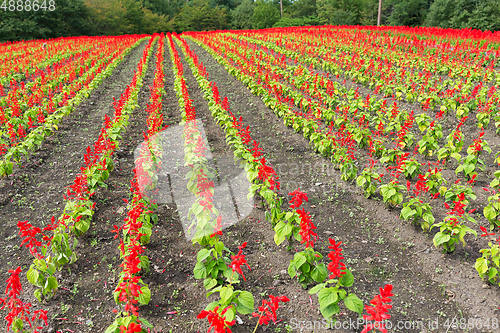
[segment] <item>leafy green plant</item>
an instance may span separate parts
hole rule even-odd
[[[500,250],[498,242],[498,239],[494,239],[490,236],[495,236],[495,233],[487,231],[485,227],[479,226],[483,233],[481,237],[489,237],[488,248],[480,250],[482,257],[476,259],[475,268],[482,279],[487,278],[490,283],[495,284],[499,283],[500,257]]]
[[[439,139],[443,138],[442,127],[441,123],[436,125],[434,121],[430,123],[426,133],[418,143],[419,148],[418,149],[419,153],[424,154],[428,156],[432,156],[433,152],[439,149]]]
[[[422,133],[427,129],[428,129],[431,123],[431,117],[424,113],[421,113],[415,117],[415,121],[419,129]]]
[[[494,229],[496,226],[500,226],[500,192],[498,192],[493,189],[492,191],[491,189],[491,194],[488,198],[488,205],[484,207],[483,212],[483,214],[490,223],[490,231]]]
[[[468,147],[467,152],[467,156],[463,158],[461,162],[455,171],[457,175],[461,172],[469,179],[470,179],[477,174],[476,170],[484,171],[484,161],[480,158],[482,151],[487,151],[485,152],[491,153],[492,151],[487,142],[481,138],[484,136],[484,131],[482,131],[477,139],[474,139],[472,144]]]
[[[381,175],[373,170],[373,168],[365,168],[362,172],[360,176],[357,177],[357,185],[362,188],[363,188],[364,194],[365,197],[368,198],[373,195],[376,191],[378,186],[374,185],[375,181],[381,182]]]
[[[461,157],[460,153],[463,147],[464,143],[464,135],[460,128],[465,122],[468,117],[463,117],[453,132],[450,133],[447,138],[447,142],[444,147],[441,148],[438,152],[438,159],[448,161],[451,156],[458,162],[460,161]]]
[[[58,288],[58,284],[57,279],[53,276],[55,273],[57,268],[55,264],[50,256],[46,258],[38,258],[34,259],[28,272],[27,273],[27,277],[29,282],[40,289],[36,289],[34,293],[35,297],[40,301],[48,299],[54,296]]]
[[[217,241],[211,249],[206,249],[204,248],[199,251],[197,255],[197,262],[194,268],[194,277],[197,279],[204,279],[204,285],[207,290],[214,288],[215,286],[224,284],[224,277],[227,281],[231,280],[234,283],[239,283],[238,274],[234,277],[232,269],[227,266],[231,261],[228,257],[223,255],[223,251],[229,252],[221,241]]]
[[[421,164],[417,161],[414,159],[411,159],[403,161],[402,166],[402,171],[407,179],[411,179],[420,174],[420,168]]]
[[[446,188],[441,185],[446,184],[446,180],[443,178],[442,173],[441,174],[442,169],[438,169],[437,167],[435,168],[429,168],[429,169],[424,176],[426,180],[426,184],[429,188],[429,193],[433,195],[436,195],[437,193],[444,194],[444,191],[446,191]]]
[[[343,301],[345,306],[350,310],[355,312],[361,314],[363,310],[363,302],[354,294],[344,289],[351,287],[354,283],[354,277],[341,260],[345,258],[342,255],[341,242],[336,243],[331,237],[329,241],[331,245],[328,249],[332,249],[328,256],[331,261],[327,268],[330,273],[329,278],[326,282],[318,284],[309,290],[309,294],[318,294],[318,299],[320,307],[320,311],[325,319],[330,320],[336,320],[331,318],[340,312],[339,302]]]
[[[463,246],[465,246],[465,242],[464,237],[468,234],[474,234],[476,237],[477,235],[476,231],[462,224],[459,224],[457,219],[453,216],[449,216],[439,223],[432,225],[430,229],[432,230],[435,227],[439,227],[440,231],[434,236],[433,241],[436,248],[442,245],[444,253],[452,253],[455,249],[455,243],[462,242]]]
[[[344,161],[341,165],[340,170],[342,173],[341,178],[342,180],[347,182],[352,180],[356,178],[357,174],[357,168],[353,160],[349,158]]]
[[[419,198],[413,198],[408,201],[404,203],[402,210],[400,214],[400,218],[407,221],[411,219],[414,224],[420,224],[424,232],[425,231],[429,230],[430,226],[434,223],[435,219],[432,213],[432,207],[429,203],[425,203]]]
[[[299,282],[303,288],[307,288],[308,285],[314,282],[322,282],[326,279],[328,272],[326,265],[324,263],[320,263],[320,261],[323,257],[320,253],[311,248],[307,248],[301,252],[297,252],[294,256],[293,260],[291,260],[288,269],[288,273],[292,279],[298,277]]]
[[[403,202],[403,196],[402,191],[404,190],[404,186],[400,184],[396,179],[395,179],[388,183],[389,184],[384,184],[379,187],[381,195],[382,195],[384,203],[394,207],[398,205]]]
[[[465,194],[462,193],[457,196],[457,200],[453,202],[455,207],[451,208],[449,204],[445,203],[445,207],[450,210],[447,217],[442,222],[432,225],[431,230],[435,227],[439,227],[440,231],[436,233],[433,239],[433,242],[436,247],[442,246],[444,253],[448,252],[449,253],[455,251],[455,243],[460,241],[465,247],[465,242],[464,237],[469,234],[477,235],[476,231],[463,224],[464,220],[477,224],[476,220],[468,214],[475,212],[475,209],[470,210],[467,214],[465,210],[467,205],[465,202]]]

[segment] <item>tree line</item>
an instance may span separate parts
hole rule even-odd
[[[56,0],[54,10],[11,10],[6,6],[0,9],[0,42],[33,39],[52,38],[60,36],[142,34],[142,33],[196,31],[224,29],[259,29],[263,28],[329,24],[334,25],[377,25],[378,0]],[[469,28],[494,31],[500,30],[500,0],[382,0],[381,24],[392,26],[430,26],[446,28]],[[10,1],[14,3],[34,1]]]

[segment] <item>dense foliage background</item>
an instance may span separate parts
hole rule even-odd
[[[110,0],[56,0],[56,11],[11,11],[0,9],[0,42],[27,39],[51,38],[62,36],[93,35],[113,35],[170,31],[180,32],[189,30],[242,29],[330,24],[335,25],[377,25],[378,0],[282,0],[282,14],[279,0]],[[500,30],[500,1],[496,0],[383,0],[382,13],[382,25],[405,26],[434,26],[446,28],[471,28],[485,30]]]

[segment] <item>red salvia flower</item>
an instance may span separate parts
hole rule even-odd
[[[289,300],[286,296],[282,296],[276,297],[272,295],[269,295],[270,301],[262,300],[262,305],[258,307],[259,313],[251,313],[255,317],[259,317],[259,325],[267,325],[271,319],[275,324],[277,319],[276,312],[279,306],[279,302],[289,302]]]
[[[342,250],[339,246],[343,243],[340,240],[337,244],[334,239],[330,238],[329,239],[331,246],[328,248],[333,250],[328,254],[328,258],[332,261],[328,265],[328,269],[331,273],[329,277],[330,279],[334,279],[340,277],[346,273],[345,269],[346,271],[345,265],[341,260],[345,258],[342,255]]]
[[[236,272],[242,275],[243,278],[246,282],[246,278],[243,274],[241,267],[242,265],[246,265],[249,270],[251,270],[250,266],[247,263],[245,257],[246,256],[242,254],[243,249],[246,247],[247,243],[248,242],[244,242],[241,246],[238,247],[239,251],[237,255],[232,255],[231,257],[232,261],[230,267],[232,268],[233,272]]]
[[[308,197],[306,193],[301,191],[300,192],[300,187],[298,188],[299,189],[287,194],[292,196],[292,199],[288,202],[291,204],[290,208],[294,209],[299,207],[305,199],[306,202],[308,202]]]
[[[120,326],[120,333],[138,333],[142,331],[141,325],[136,323],[131,323],[126,327],[123,325]]]
[[[235,320],[231,321],[227,321],[224,315],[231,306],[224,309],[219,313],[219,305],[212,310],[207,311],[203,309],[197,317],[199,319],[207,318],[208,322],[210,323],[210,327],[207,331],[207,333],[211,331],[213,327],[215,333],[230,333],[233,331],[229,328],[235,324]]]
[[[392,305],[386,304],[384,303],[390,303],[391,299],[388,297],[395,296],[391,293],[393,286],[388,284],[383,288],[385,289],[380,288],[380,294],[375,296],[370,302],[373,306],[365,305],[365,309],[370,315],[363,315],[363,319],[367,321],[374,321],[374,323],[369,323],[365,325],[363,331],[360,333],[366,333],[373,329],[377,329],[383,333],[387,333],[387,330],[383,321],[392,317],[388,314],[388,310],[392,308]]]
[[[307,212],[303,209],[297,211],[301,219],[300,224],[300,229],[299,233],[301,237],[301,243],[306,244],[306,248],[310,247],[314,247],[314,243],[317,239],[317,234],[312,230],[317,229],[312,222],[309,212]]]

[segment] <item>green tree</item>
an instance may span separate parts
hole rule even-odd
[[[316,4],[316,0],[298,0],[294,2],[293,2],[290,7],[290,14],[292,18],[294,18],[313,17],[317,15],[316,10],[317,6]]]
[[[159,15],[168,16],[171,14],[172,10],[168,0],[144,0],[144,8],[145,8],[151,11],[151,12]]]
[[[0,10],[0,41],[26,40],[33,39],[49,38],[85,35],[91,34],[91,28],[88,24],[87,20],[89,13],[82,0],[60,0],[56,2],[56,7],[53,11],[41,9],[37,11],[6,11]]]
[[[320,22],[324,24],[339,25],[356,25],[361,23],[362,12],[364,1],[362,0],[317,0],[317,11]]]
[[[470,18],[468,23],[471,28],[485,30],[496,31],[500,31],[500,2],[492,0],[485,0],[485,5],[477,6],[471,14]]]
[[[427,26],[433,26],[437,27],[461,29],[466,28],[473,28],[483,30],[489,30],[493,31],[500,30],[500,3],[496,0],[435,0],[430,7],[429,12],[424,23]]]
[[[362,7],[361,6],[362,10],[360,14],[360,24],[363,25],[376,25],[377,23],[378,11],[378,7],[379,1],[377,0],[364,0]],[[384,6],[384,1],[383,4]]]
[[[274,27],[284,27],[305,26],[309,26],[320,25],[320,23],[317,17],[312,17],[292,18],[284,17],[274,24]]]
[[[120,0],[86,0],[85,4],[90,12],[89,19],[89,23],[93,26],[94,30],[93,35],[119,35],[124,34],[131,30],[132,27],[126,18],[127,12],[126,8],[122,4]]]
[[[165,32],[170,32],[174,31],[174,27],[172,23],[169,23],[168,18],[164,15],[160,15],[149,10],[150,9],[143,8],[143,14],[144,12],[143,21],[143,28],[141,32],[149,34]]]
[[[233,10],[231,12],[231,21],[233,29],[251,29],[252,27],[254,8],[254,2],[251,0],[245,0]]]
[[[133,33],[140,33],[143,31],[144,17],[144,13],[142,7],[142,3],[138,1],[134,0],[121,0],[123,6],[126,10],[125,18],[128,22],[130,26],[130,30],[126,32],[130,34]]]
[[[428,0],[393,0],[388,3],[393,4],[392,9],[392,14],[388,17],[387,24],[394,26],[422,26],[427,14],[430,4]]]
[[[263,0],[257,0],[254,7],[254,12],[252,18],[252,25],[254,29],[260,29],[269,28],[273,26],[280,18],[280,12],[271,2],[267,2]]]
[[[195,0],[184,6],[179,13],[175,16],[174,21],[175,28],[177,32],[186,31],[206,31],[211,30],[226,29],[228,26],[226,9],[217,6],[213,9],[210,5],[209,0]]]

